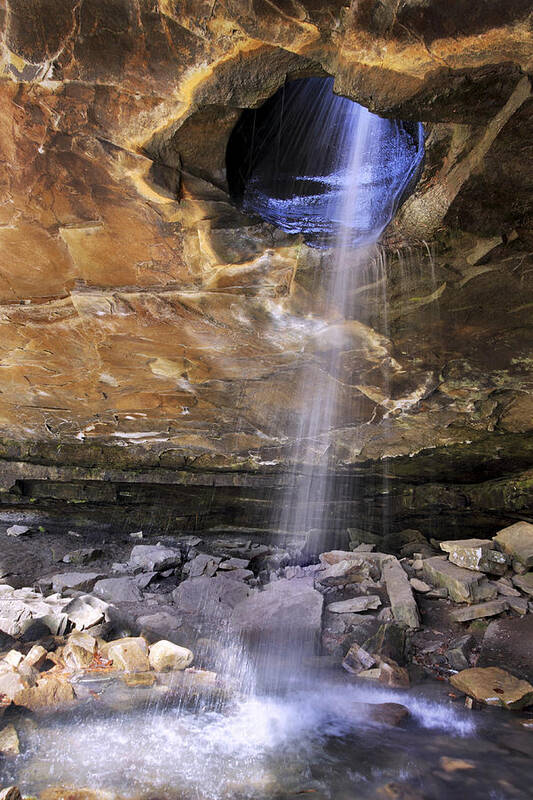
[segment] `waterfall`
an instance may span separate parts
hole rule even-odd
[[[383,291],[385,271],[384,251],[379,247],[379,240],[420,167],[423,151],[422,128],[406,129],[398,122],[380,118],[355,102],[334,94],[332,79],[300,80],[284,100],[278,138],[292,134],[284,156],[274,161],[268,153],[259,159],[244,196],[244,205],[270,217],[284,215],[280,223],[291,231],[297,218],[309,222],[306,234],[311,243],[324,249],[316,292],[322,297],[314,343],[305,354],[305,365],[299,386],[301,412],[290,435],[294,442],[293,467],[275,527],[289,534],[307,534],[317,529],[313,548],[315,553],[335,545],[334,531],[342,528],[343,519],[328,519],[328,506],[342,488],[335,476],[335,454],[330,432],[340,427],[344,395],[350,396],[352,418],[356,417],[361,397],[357,392],[358,374],[348,374],[347,361],[358,364],[353,342],[363,342],[369,331],[365,324],[360,296],[367,286],[379,292],[386,334],[386,298]],[[321,195],[308,189],[313,182],[320,182],[324,190]],[[265,171],[277,163],[279,167],[265,183]],[[265,187],[272,187],[274,196],[266,196]],[[292,158],[292,179],[287,178]]]
[[[298,411],[287,433],[291,444],[290,467],[282,497],[274,513],[273,526],[286,541],[305,540],[302,563],[317,561],[320,552],[345,545],[337,535],[345,532],[348,522],[341,510],[350,487],[339,473],[334,435],[360,417],[361,405],[370,401],[359,389],[365,347],[378,351],[382,362],[387,354],[383,344],[386,335],[385,258],[379,240],[420,167],[423,149],[421,128],[378,117],[351,100],[333,94],[333,80],[313,78],[289,83],[279,92],[264,120],[254,117],[246,181],[242,195],[242,207],[290,232],[302,232],[310,245],[320,250],[319,266],[313,280],[313,310],[309,336],[299,357]],[[296,679],[300,687],[306,671],[303,667],[315,650],[314,636],[305,634],[304,620],[298,620],[275,633],[264,631],[253,658],[260,686],[274,695]],[[364,318],[363,294],[377,291],[382,329],[377,333]]]

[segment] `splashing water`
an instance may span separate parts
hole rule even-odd
[[[154,792],[169,798],[203,799],[280,797],[291,790],[321,789],[320,798],[326,782],[366,792],[382,778],[397,773],[397,757],[392,755],[406,734],[412,747],[421,748],[431,731],[440,737],[440,748],[454,748],[454,738],[471,736],[475,727],[465,713],[443,705],[439,710],[432,701],[384,689],[370,689],[322,682],[318,688],[281,698],[257,696],[242,700],[231,713],[207,712],[200,714],[169,708],[151,714],[147,710],[107,716],[81,714],[41,722],[39,728],[21,726],[25,755],[12,774],[3,775],[4,781],[17,780],[23,789],[32,792],[49,785],[78,786],[114,790],[127,797],[153,797]],[[413,720],[410,734],[372,721],[365,708],[367,702],[404,702],[410,706]],[[362,751],[359,758],[357,746],[364,746],[376,749],[375,763],[369,766]],[[310,766],[322,763],[326,774],[318,782]],[[407,755],[404,766],[408,773],[414,755]],[[356,774],[355,780],[346,775],[347,764]],[[448,745],[441,735],[450,737]],[[378,749],[386,754],[380,759]]]

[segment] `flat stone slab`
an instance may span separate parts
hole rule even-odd
[[[497,589],[490,585],[484,573],[465,569],[449,562],[445,556],[435,556],[424,561],[422,573],[425,581],[436,587],[447,589],[451,599],[457,602],[474,603],[490,599],[496,596]]]
[[[382,575],[385,582],[391,605],[394,618],[397,622],[402,623],[411,628],[418,628],[420,624],[420,618],[416,601],[407,575],[397,559],[391,559],[383,563],[382,568]]]
[[[361,596],[342,601],[334,602],[327,606],[327,610],[334,613],[360,613],[369,610],[373,610],[378,608],[382,605],[381,600],[378,595],[370,595],[366,596]]]
[[[94,587],[94,594],[109,603],[132,602],[138,602],[142,600],[142,594],[135,579],[131,577],[121,577],[117,578],[108,578],[97,582]]]
[[[180,565],[182,560],[181,551],[159,545],[136,545],[131,551],[129,563],[130,567],[135,570],[140,570],[148,572],[161,572]]]
[[[67,590],[83,591],[87,592],[92,590],[96,583],[98,581],[105,577],[102,573],[90,572],[71,572],[53,575],[52,584],[53,591],[61,594]]]
[[[524,521],[520,521],[499,531],[493,538],[496,543],[500,546],[501,550],[505,553],[514,561],[518,561],[526,567],[533,567],[533,524]]]
[[[523,592],[533,597],[533,572],[530,572],[523,575],[517,575],[513,576],[513,584],[519,589]]]
[[[501,706],[510,710],[519,710],[533,704],[533,687],[529,682],[519,679],[499,667],[477,668],[467,669],[451,676],[450,681],[453,686],[473,698],[488,705]]]
[[[470,620],[495,616],[507,610],[508,606],[508,599],[497,599],[479,604],[472,605],[456,610],[451,613],[452,618],[458,622],[465,622]]]
[[[498,550],[494,541],[490,539],[486,540],[474,538],[471,539],[444,541],[440,543],[440,549],[447,553],[450,562],[460,567],[471,570],[484,572],[492,574],[501,575],[506,571],[508,559],[506,555]]]

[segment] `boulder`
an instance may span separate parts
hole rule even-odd
[[[418,609],[409,580],[399,561],[391,558],[383,563],[382,572],[386,587],[389,597],[394,618],[397,622],[402,623],[411,628],[418,628],[420,624],[420,619]]]
[[[509,609],[521,615],[524,615],[528,613],[528,608],[529,604],[527,598],[521,597],[508,597],[506,598]]]
[[[457,609],[451,612],[451,617],[457,622],[464,622],[486,617],[495,616],[504,612],[508,607],[508,599],[497,599],[482,603],[468,606],[464,608]]]
[[[86,632],[76,631],[69,636],[62,653],[63,660],[68,668],[73,671],[85,669],[93,662],[97,644],[96,639]]]
[[[424,579],[433,586],[446,589],[451,599],[457,602],[474,603],[494,598],[497,593],[496,587],[490,585],[484,573],[477,572],[459,567],[449,562],[445,556],[435,556],[424,561],[422,570]]]
[[[454,641],[446,652],[446,658],[452,669],[459,671],[469,668],[469,658],[475,645],[475,640],[473,636],[468,634]]]
[[[350,648],[342,662],[342,665],[345,670],[352,674],[357,674],[365,670],[371,669],[376,663],[376,659],[369,653],[356,643],[354,643]]]
[[[408,708],[401,704],[393,702],[384,702],[386,703],[368,704],[362,703],[360,705],[365,707],[366,714],[371,721],[376,723],[393,727],[397,727],[410,717],[410,713]]]
[[[508,559],[506,555],[497,549],[494,540],[473,539],[453,540],[440,542],[440,548],[448,554],[449,561],[458,566],[466,569],[499,575],[505,574]]]
[[[178,671],[185,669],[192,663],[194,657],[192,652],[188,649],[162,639],[149,647],[149,662],[152,669],[157,672]]]
[[[129,566],[134,570],[146,572],[162,572],[170,568],[174,568],[180,565],[182,560],[181,551],[159,545],[137,545],[132,549],[129,561]]]
[[[94,594],[105,601],[110,603],[133,602],[138,602],[142,600],[142,594],[136,582],[135,578],[129,577],[120,577],[116,578],[108,578],[97,582],[94,587]]]
[[[20,744],[17,732],[13,724],[9,724],[0,730],[0,754],[5,757],[20,755]]]
[[[521,591],[528,595],[533,596],[533,572],[529,572],[523,575],[514,575],[512,580],[514,585]]]
[[[369,610],[374,610],[381,606],[381,599],[376,595],[364,595],[341,601],[330,603],[327,607],[327,611],[334,613],[360,613]]]
[[[113,669],[128,672],[146,672],[150,670],[150,665],[148,655],[148,645],[146,641],[143,637],[125,637],[123,638],[109,642],[102,646],[101,651],[103,656],[112,662]]]
[[[343,559],[327,566],[322,570],[316,573],[316,582],[323,587],[345,585],[350,583],[359,582],[369,577],[369,570],[367,565],[359,560]]]
[[[507,554],[513,562],[515,561],[527,568],[533,567],[533,524],[524,521],[520,521],[499,531],[493,538],[503,552]]]
[[[264,590],[255,592],[236,606],[231,617],[232,627],[241,634],[259,639],[264,636],[280,633],[292,634],[294,638],[310,641],[320,636],[322,619],[323,596],[313,588],[308,579],[281,579],[267,585]]]
[[[61,594],[68,590],[87,592],[92,590],[97,581],[98,581],[106,576],[99,573],[91,572],[72,572],[68,573],[55,574],[51,580],[53,591],[57,593]]]
[[[533,616],[529,614],[522,618],[510,617],[491,621],[484,634],[477,665],[481,667],[498,666],[503,665],[517,676],[533,683]]]
[[[146,632],[148,638],[152,640],[170,636],[174,636],[181,626],[182,622],[181,616],[164,611],[159,611],[152,614],[144,614],[137,618],[137,624],[142,634]]]
[[[109,607],[108,603],[92,595],[83,595],[72,600],[64,609],[69,621],[72,623],[77,630],[84,630],[98,624],[107,618],[107,614]]]
[[[231,579],[231,573],[226,576],[190,578],[184,581],[173,591],[172,595],[175,605],[180,611],[193,614],[198,614],[210,619],[226,619],[230,617],[235,607],[249,597],[252,590],[245,582]]]
[[[533,704],[533,685],[512,675],[508,672],[498,667],[491,667],[483,668],[478,667],[464,670],[450,677],[450,681],[453,686],[476,700],[488,705],[501,706],[510,710],[520,710]]]
[[[36,685],[18,692],[14,699],[14,703],[19,706],[24,707],[32,711],[56,711],[70,706],[75,703],[75,696],[74,691],[70,683],[65,679],[45,673],[43,677],[38,681]]]

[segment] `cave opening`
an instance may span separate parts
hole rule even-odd
[[[302,233],[309,245],[321,247],[329,246],[338,234],[340,222],[338,217],[339,199],[350,183],[350,158],[354,141],[365,125],[364,151],[358,161],[357,193],[357,215],[349,221],[351,242],[355,244],[364,242],[370,234],[375,238],[386,228],[401,204],[414,189],[422,168],[424,153],[424,132],[421,123],[379,117],[348,98],[335,94],[333,90],[333,78],[310,77],[288,81],[260,107],[243,111],[229,138],[226,154],[227,181],[232,201],[246,213],[256,216],[290,233]]]

